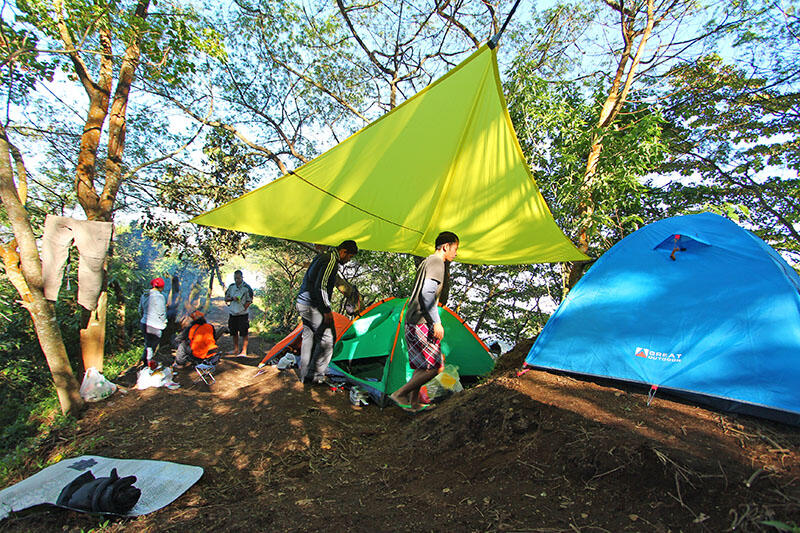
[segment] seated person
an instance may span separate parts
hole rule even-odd
[[[198,310],[190,314],[192,321],[182,332],[179,337],[180,343],[176,352],[174,365],[181,368],[191,364],[194,365],[202,363],[214,365],[221,359],[217,351],[216,341],[224,332],[223,328],[216,332],[214,327],[206,321],[203,313]]]

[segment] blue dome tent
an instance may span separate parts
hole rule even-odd
[[[549,320],[527,356],[525,365],[638,383],[682,393],[724,409],[800,424],[800,277],[777,252],[752,233],[717,215],[707,213],[669,218],[646,226],[625,238],[605,253],[576,285]]]

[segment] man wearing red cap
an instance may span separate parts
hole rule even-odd
[[[166,314],[166,301],[162,293],[165,285],[164,279],[158,277],[150,281],[151,288],[147,295],[140,300],[139,310],[142,318],[140,322],[145,341],[145,348],[141,358],[143,363],[155,368],[156,364],[154,359],[160,340],[162,332],[166,326],[167,321]]]

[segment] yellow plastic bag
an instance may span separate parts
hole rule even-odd
[[[433,399],[447,396],[453,393],[462,391],[463,387],[460,382],[458,371],[458,367],[454,365],[446,365],[442,371],[425,385],[426,392],[429,398]]]

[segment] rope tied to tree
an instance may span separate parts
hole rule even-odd
[[[509,22],[513,16],[521,0],[516,0],[512,8],[503,24],[497,34],[490,38],[487,44],[490,49],[493,49],[497,47],[500,38]]]

